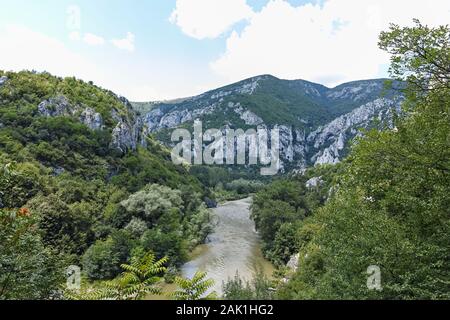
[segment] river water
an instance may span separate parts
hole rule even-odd
[[[193,259],[182,267],[182,273],[184,277],[192,278],[196,271],[200,270],[208,273],[208,278],[213,279],[216,285],[210,290],[222,295],[222,284],[236,275],[237,271],[242,279],[251,280],[254,274],[257,269],[261,270],[270,277],[273,271],[273,267],[268,261],[264,259],[261,251],[259,235],[256,233],[254,223],[250,218],[250,213],[249,208],[251,204],[251,198],[241,200],[231,201],[226,203],[213,210],[213,218],[216,222],[215,231],[209,236],[207,244],[199,247],[193,257]]]

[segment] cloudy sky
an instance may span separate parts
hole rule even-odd
[[[444,0],[209,0],[0,0],[0,69],[17,71],[25,69],[50,72],[62,76],[74,76],[110,89],[135,101],[161,100],[194,95],[216,87],[261,74],[271,74],[284,79],[304,79],[332,86],[348,81],[387,76],[388,57],[377,48],[377,36],[391,22],[403,25],[410,25],[413,18],[419,18],[424,24],[435,25],[450,23],[450,1]]]

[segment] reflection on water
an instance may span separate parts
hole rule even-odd
[[[222,283],[235,276],[236,272],[243,278],[251,281],[256,268],[262,269],[266,274],[270,275],[273,270],[272,266],[263,257],[261,252],[259,235],[255,232],[254,223],[250,218],[249,208],[251,204],[251,198],[229,202],[213,210],[217,224],[214,233],[209,236],[208,243],[200,248],[195,258],[182,267],[182,272],[184,277],[192,278],[196,271],[200,270],[208,272],[208,278],[215,280],[215,286],[211,289],[221,295],[222,292]]]

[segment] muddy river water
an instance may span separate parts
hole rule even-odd
[[[209,236],[207,244],[199,247],[194,254],[193,259],[182,267],[183,276],[191,278],[197,270],[208,272],[208,278],[215,280],[215,286],[211,289],[222,295],[222,283],[235,276],[237,271],[242,279],[251,280],[256,270],[263,270],[269,277],[274,269],[268,261],[263,258],[260,245],[260,239],[255,230],[254,222],[250,218],[250,213],[249,208],[251,204],[251,198],[246,199],[228,202],[213,210],[213,218],[216,223],[215,231]]]

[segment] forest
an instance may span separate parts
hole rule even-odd
[[[402,111],[395,115],[393,127],[368,130],[353,142],[348,155],[340,164],[311,168],[303,172],[274,177],[272,181],[250,181],[219,168],[187,167],[171,164],[169,151],[150,135],[145,146],[123,152],[111,148],[115,112],[131,116],[123,101],[111,92],[74,78],[59,78],[46,73],[27,71],[17,73],[0,71],[0,77],[8,79],[0,89],[0,299],[72,300],[99,299],[135,300],[162,294],[160,283],[175,283],[178,287],[169,298],[183,300],[212,299],[394,299],[450,299],[450,273],[450,58],[450,27],[429,28],[417,21],[413,27],[393,26],[379,36],[379,47],[391,55],[391,78],[407,83]],[[208,207],[219,201],[242,198],[253,193],[252,218],[261,237],[264,256],[278,268],[272,278],[257,273],[252,282],[246,282],[237,276],[224,285],[224,297],[206,293],[212,284],[207,274],[199,271],[190,279],[181,277],[178,271],[195,247],[204,243],[213,228]],[[73,106],[90,105],[105,121],[103,130],[91,130],[74,116],[44,117],[39,112],[38,104],[56,95],[64,95]],[[67,266],[81,266],[82,291],[74,292],[66,287]],[[381,272],[382,290],[373,290],[367,286],[368,269],[376,265]],[[293,271],[285,266],[297,254],[299,267]]]

